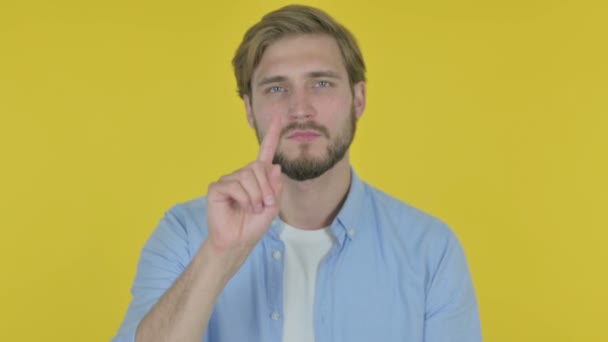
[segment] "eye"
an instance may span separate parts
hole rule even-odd
[[[331,86],[331,84],[329,82],[325,81],[319,81],[315,83],[315,87],[319,87],[322,88]]]
[[[276,93],[285,91],[285,88],[281,86],[272,86],[266,91],[269,93]]]

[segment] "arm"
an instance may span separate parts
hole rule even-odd
[[[176,336],[177,330],[202,336],[215,301],[225,282],[227,268],[219,265],[230,261],[222,257],[213,257],[207,242],[203,244],[197,253],[192,257],[189,252],[188,232],[184,223],[185,219],[180,207],[175,207],[166,214],[146,243],[141,253],[134,282],[131,290],[133,298],[130,304],[125,318],[114,342],[127,342],[151,340],[150,335],[161,339],[165,336]],[[187,327],[196,319],[198,324],[193,330]],[[177,340],[189,340],[180,336]],[[208,279],[207,283],[201,279]]]
[[[209,243],[205,242],[201,247],[186,270],[145,317],[137,328],[136,341],[195,341],[200,342],[205,332],[217,298],[229,280],[239,267],[244,257],[216,251]],[[244,252],[245,257],[250,253]]]
[[[450,230],[446,240],[436,264],[435,270],[427,290],[424,337],[424,342],[477,342],[482,340],[478,307],[474,288],[463,249],[453,232]]]
[[[208,192],[206,209],[207,237],[190,262],[186,228],[175,215],[168,215],[161,223],[143,249],[133,289],[133,300],[115,342],[188,341],[201,341],[206,331],[216,300],[231,277],[237,272],[257,243],[267,231],[273,219],[279,212],[278,199],[281,192],[281,171],[279,166],[272,163],[280,133],[280,116],[275,116],[269,130],[262,143],[258,160],[211,184]]]

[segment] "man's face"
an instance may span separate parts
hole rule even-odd
[[[354,136],[357,120],[362,114],[365,104],[365,85],[362,81],[351,88],[339,47],[333,38],[325,35],[300,35],[281,39],[269,45],[252,77],[251,96],[244,96],[249,124],[255,129],[259,142],[263,138],[274,115],[281,115],[282,127],[280,139],[273,162],[280,164],[283,172],[292,179],[301,181],[318,177],[342,160],[347,153]]]

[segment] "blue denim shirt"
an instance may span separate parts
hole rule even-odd
[[[463,249],[453,232],[443,222],[388,195],[361,181],[353,170],[351,186],[345,202],[331,226],[336,242],[320,266],[317,278],[314,307],[315,342],[369,342],[373,341],[430,342],[474,342],[482,340],[477,301]],[[280,342],[283,334],[283,258],[276,258],[278,250],[284,256],[284,245],[279,237],[280,221],[277,216],[267,233],[254,249],[241,268],[228,283],[216,303],[203,342]],[[132,290],[133,299],[114,342],[133,342],[139,322],[186,268],[207,236],[206,217],[206,196],[175,206],[168,211],[143,248]]]

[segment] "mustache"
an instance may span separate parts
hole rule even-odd
[[[315,131],[329,139],[329,132],[327,128],[318,124],[318,123],[311,121],[307,122],[295,122],[288,125],[284,127],[281,131],[280,136],[283,137],[292,131],[297,130],[310,130]]]

